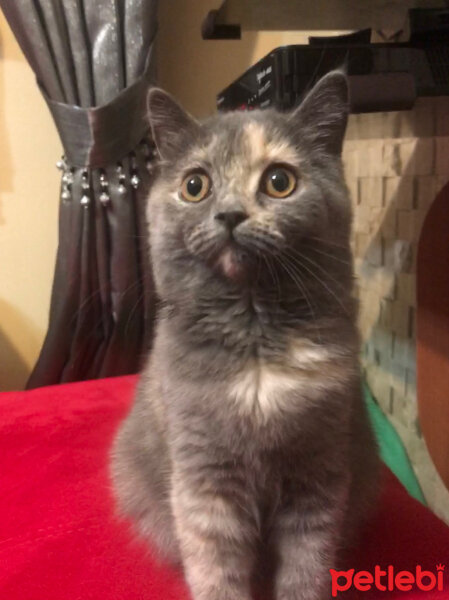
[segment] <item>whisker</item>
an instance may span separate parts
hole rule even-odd
[[[295,275],[295,281],[298,285],[300,290],[303,294],[306,299],[311,303],[311,297],[307,289],[307,288],[302,279],[300,273],[293,263],[285,256],[279,259],[280,264],[284,266],[284,267],[288,266],[289,270]]]
[[[251,242],[251,246],[258,250],[265,251],[270,253],[274,253],[277,249],[277,246],[270,240],[266,239],[262,239],[259,237],[251,235],[246,235],[245,237],[247,241]]]
[[[312,251],[325,257],[336,261],[349,266],[352,264],[351,261],[348,261],[341,258],[318,249],[310,245],[307,245],[307,249]]]
[[[298,272],[291,263],[286,262],[286,257],[274,256],[273,257],[287,273],[297,287],[304,298],[312,315],[313,320],[316,321],[316,314],[312,305],[312,301],[300,276]]]
[[[272,279],[275,286],[275,288],[277,292],[277,302],[280,303],[281,295],[280,283],[276,273],[276,270],[269,259],[269,257],[263,254],[262,253],[262,257],[267,266],[267,268],[270,274],[271,279]]]
[[[277,290],[278,290],[278,303],[280,303],[282,295],[282,293],[280,281],[274,265],[273,266],[273,272],[275,277]]]
[[[313,307],[314,303],[313,303],[305,285],[302,280],[300,274],[293,264],[289,263],[290,264],[290,268],[297,277],[292,279],[302,292],[305,298],[312,315],[313,322],[318,325],[319,321],[318,320],[315,311]],[[319,342],[322,343],[322,335],[321,328],[318,326],[317,329]],[[279,263],[285,268],[287,267],[279,257]],[[287,271],[290,275],[292,277],[291,271]],[[284,255],[284,260],[288,260]]]
[[[292,255],[289,257],[293,260],[305,260],[309,262],[313,266],[317,268],[327,277],[332,281],[339,287],[344,290],[346,289],[344,285],[333,277],[327,270],[318,263],[314,261],[308,257],[297,252],[295,252],[297,256]],[[291,248],[289,248],[290,252],[295,250]],[[303,265],[299,263],[299,266],[303,266]]]
[[[348,246],[346,245],[337,243],[333,241],[327,239],[314,236],[310,236],[307,240],[314,240],[319,242],[325,245],[332,246],[342,249],[347,250]]]
[[[349,315],[348,311],[341,301],[332,289],[320,278],[308,267],[299,261],[299,259],[295,258],[295,262],[302,268],[306,270],[312,277],[324,287],[327,291],[337,302],[343,310],[346,315]],[[290,257],[291,261],[293,257]]]

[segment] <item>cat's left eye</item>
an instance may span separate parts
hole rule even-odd
[[[262,191],[271,197],[276,198],[285,198],[292,194],[297,185],[297,178],[293,171],[283,166],[272,166],[264,174],[261,183]]]
[[[180,194],[183,200],[194,203],[199,202],[205,198],[209,193],[211,186],[211,181],[208,175],[203,172],[200,171],[194,172],[185,177],[181,185]]]

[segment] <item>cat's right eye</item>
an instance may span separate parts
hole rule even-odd
[[[209,193],[211,186],[211,181],[208,175],[201,171],[193,172],[185,177],[181,185],[180,194],[182,199],[188,202],[197,203],[204,199]]]
[[[273,198],[280,199],[288,197],[295,191],[297,184],[297,177],[291,169],[282,165],[273,165],[264,173],[261,184],[264,193]]]

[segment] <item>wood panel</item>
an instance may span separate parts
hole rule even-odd
[[[417,277],[417,387],[420,425],[432,458],[447,488],[449,489],[449,184],[439,193],[430,209],[423,226],[418,248]]]

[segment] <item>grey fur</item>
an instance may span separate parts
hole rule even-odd
[[[120,509],[135,520],[138,530],[164,560],[182,564],[194,600],[250,600],[258,581],[277,600],[320,600],[330,597],[329,568],[335,567],[339,549],[347,544],[374,501],[378,468],[377,449],[363,403],[358,360],[357,305],[352,295],[353,275],[349,243],[351,212],[340,156],[348,110],[346,79],[337,71],[322,79],[293,114],[281,114],[272,110],[218,115],[199,125],[163,92],[155,89],[149,97],[150,120],[161,157],[159,173],[149,201],[150,240],[155,281],[162,303],[153,350],[141,377],[134,405],[120,431],[113,450],[112,472]],[[298,187],[289,198],[274,201],[255,186],[267,164],[284,158],[300,176]],[[214,182],[210,196],[198,204],[186,203],[176,195],[185,173],[198,166],[205,170]],[[237,275],[228,274],[221,260],[230,243],[228,231],[213,217],[217,212],[244,211],[250,216],[235,228],[229,259]]]

